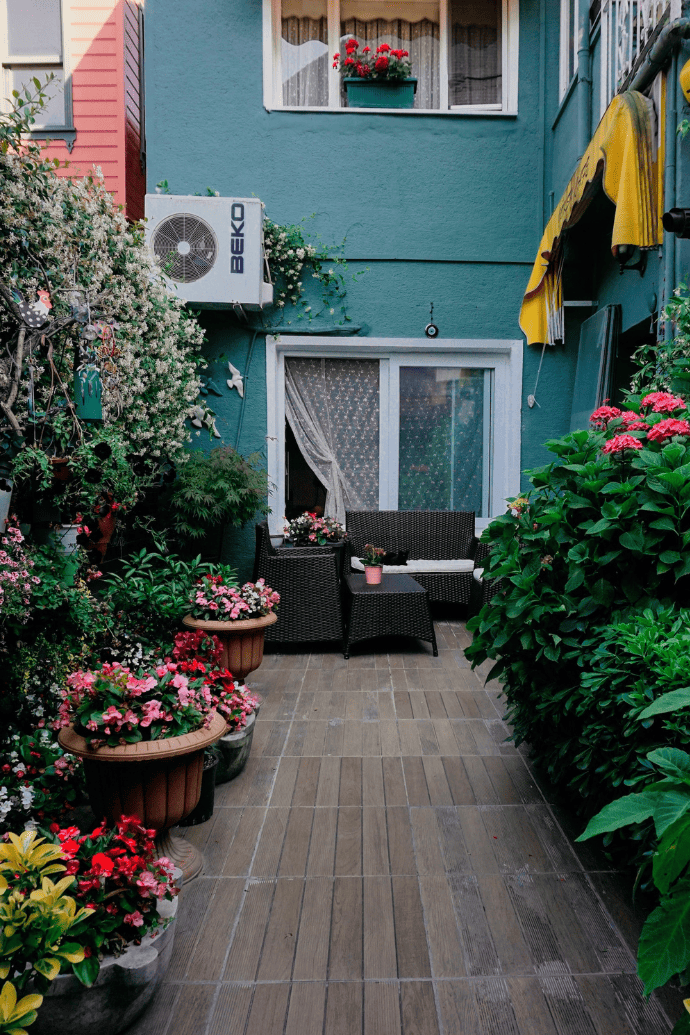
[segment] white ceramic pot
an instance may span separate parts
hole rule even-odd
[[[0,490],[0,533],[4,533],[10,508],[12,495],[12,487],[8,490]],[[12,485],[11,481],[9,484]]]
[[[54,531],[54,538],[57,546],[61,550],[68,556],[74,553],[78,548],[77,539],[79,524],[69,524],[67,525],[61,525]]]

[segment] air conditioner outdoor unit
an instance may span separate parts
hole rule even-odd
[[[257,309],[273,302],[273,291],[265,264],[263,229],[264,207],[259,199],[149,194],[145,197],[146,237],[153,259],[173,290],[186,302],[206,308],[220,308],[237,304],[250,309]]]

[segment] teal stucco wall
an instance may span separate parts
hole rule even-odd
[[[262,92],[262,0],[146,0],[147,190],[166,178],[173,193],[194,193],[210,186],[224,195],[261,197],[269,217],[282,224],[315,214],[308,227],[329,244],[346,240],[345,253],[353,271],[369,268],[347,291],[348,314],[364,335],[422,338],[431,301],[442,338],[522,338],[518,323],[520,304],[546,218],[553,173],[546,166],[553,154],[550,128],[555,112],[546,110],[558,81],[553,46],[558,30],[547,0],[522,0],[520,7],[519,103],[517,117],[266,112]],[[566,431],[575,357],[565,348],[548,349],[540,376],[537,407],[527,408],[527,395],[533,390],[541,348],[525,348],[522,423],[522,467],[529,468],[546,461],[543,441]],[[232,313],[202,313],[214,381],[224,387],[227,358],[243,371],[250,337]],[[265,450],[266,420],[264,342],[259,337],[253,351],[240,451]],[[234,445],[240,404],[236,393],[212,399],[223,440]],[[248,532],[232,536],[227,548],[246,573],[253,542]],[[567,179],[569,156],[559,155],[560,180]]]

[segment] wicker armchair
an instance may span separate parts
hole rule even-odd
[[[495,594],[500,591],[503,579],[483,577],[483,563],[490,555],[490,544],[477,541],[475,549],[475,569],[471,594],[470,609],[473,614],[478,613],[485,604],[489,603]]]
[[[410,564],[404,567],[391,569],[409,574],[428,591],[429,600],[463,604],[469,603],[472,583],[475,513],[471,512],[443,511],[347,511],[346,524],[351,556],[361,558],[365,544],[370,543],[390,551],[409,550],[409,561],[429,561],[436,570],[420,571]],[[466,570],[452,570],[458,561],[471,562],[464,565]],[[443,560],[449,562],[448,570],[444,570]]]
[[[343,626],[340,590],[336,557],[332,550],[308,547],[277,551],[272,544],[267,523],[262,522],[256,526],[256,549],[253,579],[264,578],[269,586],[280,593],[281,599],[278,609],[278,621],[266,630],[266,640],[284,643],[343,640]]]

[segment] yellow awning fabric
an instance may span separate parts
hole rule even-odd
[[[562,303],[562,233],[579,221],[600,183],[616,209],[612,237],[612,251],[615,256],[619,245],[635,245],[643,249],[656,247],[662,242],[661,207],[658,192],[658,155],[654,154],[652,129],[653,107],[651,100],[635,90],[614,97],[546,227],[524,297],[520,314],[520,325],[529,343],[553,343],[558,335],[559,314]]]

